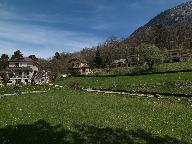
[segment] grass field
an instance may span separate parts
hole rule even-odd
[[[90,93],[79,91],[75,91],[65,88],[44,94],[39,94],[25,95],[14,97],[5,97],[0,99],[0,143],[9,144],[52,144],[67,143],[71,144],[78,143],[115,143],[173,143],[171,144],[180,143],[188,143],[192,142],[192,135],[191,131],[192,127],[192,106],[184,102],[180,102],[172,100],[168,100],[152,98],[126,97],[122,97],[117,95]]]
[[[145,70],[145,66],[143,67],[120,68],[115,68],[108,72],[102,72],[94,74],[91,75],[93,76],[83,77],[71,77],[64,80],[58,82],[58,84],[63,85],[70,85],[75,82],[80,83],[80,87],[91,88],[102,89],[123,90],[137,92],[161,93],[175,94],[192,95],[192,61],[188,61],[190,62],[174,63],[166,63],[158,65],[155,65],[153,69],[149,71]]]
[[[111,94],[95,93],[90,93],[71,89],[69,86],[75,83],[79,83],[81,87],[136,91],[181,94],[192,94],[192,72],[186,72],[190,66],[191,62],[186,63],[174,63],[179,67],[170,72],[171,65],[167,64],[157,66],[159,69],[153,74],[146,73],[142,75],[128,76],[100,77],[70,77],[56,82],[64,87],[44,86],[23,86],[18,89],[17,87],[0,87],[0,94],[20,92],[20,91],[47,90],[49,93],[39,94],[32,94],[4,97],[0,99],[0,144],[64,144],[62,143],[73,144],[86,143],[90,144],[94,143],[107,144],[125,144],[130,143],[145,144],[158,143],[165,144],[169,143],[174,144],[183,144],[192,143],[192,103],[185,101],[179,101],[171,97],[167,99],[125,96]]]
[[[126,76],[133,75],[148,74],[163,73],[167,73],[184,72],[192,72],[192,61],[188,61],[186,62],[182,62],[170,63],[166,63],[155,65],[154,65],[152,70],[149,70],[147,64],[146,66],[142,66],[124,67],[113,68],[109,71],[104,71],[95,73],[90,75],[91,76],[120,76],[128,75]]]
[[[19,93],[24,92],[40,91],[46,91],[52,89],[56,89],[51,86],[45,85],[16,85],[6,86],[0,85],[0,95],[7,94]]]
[[[59,82],[58,83],[62,85],[69,85],[76,82],[79,82],[82,87],[91,88],[98,88],[118,90],[138,91],[147,92],[165,93],[176,94],[186,94],[191,95],[192,93],[192,72],[180,72],[178,73],[172,73],[154,74],[150,74],[135,76],[126,76],[106,77],[71,77],[66,79]]]

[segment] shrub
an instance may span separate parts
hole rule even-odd
[[[72,82],[70,85],[71,88],[77,90],[81,90],[82,89],[79,81],[74,81],[76,82]]]

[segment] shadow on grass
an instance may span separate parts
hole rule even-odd
[[[63,129],[61,125],[52,126],[44,120],[40,120],[31,125],[27,125],[7,126],[4,128],[0,128],[0,143],[3,144],[75,144],[88,143],[93,144],[91,143],[110,144],[124,144],[143,143],[152,144],[150,143],[157,144],[163,144],[167,143],[172,144],[184,144],[187,142],[183,142],[171,137],[165,136],[166,137],[155,136],[152,134],[143,130],[134,130],[126,131],[122,129],[103,128],[99,128],[92,126],[83,125],[79,125],[75,126],[76,131],[71,131]]]

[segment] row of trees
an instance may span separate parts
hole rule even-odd
[[[122,50],[123,54],[116,53],[116,51],[112,51],[110,52],[115,54],[113,55],[117,54],[113,58],[111,54],[110,57],[105,57],[101,56],[101,55],[99,51],[101,50],[97,49],[95,59],[94,57],[94,61],[96,65],[96,67],[100,68],[103,66],[108,66],[110,67],[111,62],[116,59],[124,58],[125,59],[133,56],[137,58],[134,59],[134,64],[138,65],[142,65],[147,64],[149,67],[149,69],[152,69],[153,65],[159,63],[161,63],[167,60],[168,58],[166,52],[161,50],[156,46],[153,44],[141,44],[141,45],[134,47],[130,47],[126,49],[128,50],[123,50],[120,48]]]
[[[8,66],[9,56],[6,54],[2,54],[0,58],[0,70],[5,70]],[[23,55],[20,50],[16,50],[18,51],[15,51],[13,55],[12,54],[11,59],[22,57],[23,57]]]
[[[114,38],[110,38],[103,43],[98,45],[98,46],[90,48],[86,48],[76,53],[60,53],[56,52],[54,56],[52,58],[46,59],[39,58],[38,60],[39,64],[39,69],[42,70],[48,70],[52,72],[52,73],[56,75],[60,75],[68,72],[69,65],[68,61],[73,57],[78,57],[89,62],[90,66],[93,68],[109,68],[111,64],[114,60],[124,58],[122,59],[128,58],[132,55],[137,55],[138,57],[137,61],[135,62],[138,66],[139,65],[147,64],[151,70],[153,66],[156,63],[160,63],[164,61],[165,59],[165,52],[159,49],[157,46],[148,44],[142,44],[138,46],[131,47],[122,41],[121,42]],[[6,54],[2,54],[0,58],[0,69],[2,70],[7,68],[8,64],[9,56]],[[20,57],[23,57],[23,54],[18,50],[14,52],[15,53],[11,56],[11,60],[12,59]],[[31,58],[37,60],[37,58],[33,55],[32,54]]]
[[[43,69],[52,71],[55,75],[60,75],[68,72],[69,65],[68,62],[72,57],[78,57],[81,59],[88,61],[91,67],[94,68],[109,68],[111,64],[114,60],[120,59],[124,59],[128,58],[133,55],[137,55],[139,59],[135,63],[138,65],[148,64],[149,69],[152,69],[153,65],[157,63],[160,63],[166,60],[167,60],[166,54],[166,51],[161,50],[156,46],[152,44],[142,44],[138,46],[129,46],[125,43],[122,40],[121,42],[114,38],[110,38],[103,43],[98,45],[98,46],[90,48],[85,48],[79,52],[75,53],[60,53],[56,52],[54,56],[52,58],[46,59],[39,59],[39,68],[43,70]]]

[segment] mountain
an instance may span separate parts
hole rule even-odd
[[[191,1],[184,3],[177,6],[173,8],[167,10],[161,13],[155,17],[151,20],[145,25],[136,30],[129,38],[125,39],[125,41],[124,42],[129,44],[130,45],[137,45],[141,43],[151,43],[155,44],[159,47],[161,48],[174,49],[181,48],[192,49],[192,1]]]

